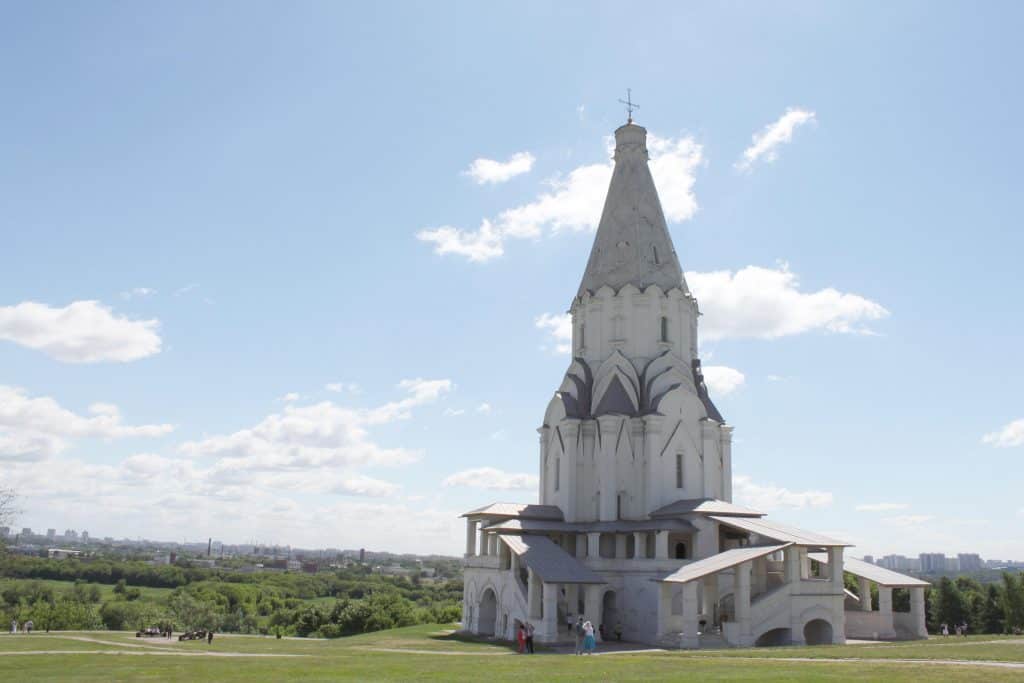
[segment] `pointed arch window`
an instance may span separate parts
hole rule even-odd
[[[582,350],[585,348],[585,325],[581,324],[579,328],[579,349]]]
[[[660,318],[660,342],[668,342],[669,326],[668,319],[665,315]]]
[[[556,492],[560,490],[560,457],[555,457],[555,466],[554,489]]]
[[[683,471],[683,453],[676,453],[676,488],[682,489],[684,484]]]

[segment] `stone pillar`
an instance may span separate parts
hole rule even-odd
[[[702,467],[702,481],[699,492],[702,497],[713,498],[719,498],[721,490],[720,483],[719,458],[720,433],[717,422],[705,418],[701,421],[702,443],[702,455],[701,459]]]
[[[600,449],[595,449],[595,460],[599,483],[600,500],[599,521],[613,521],[617,519],[617,483],[615,455],[618,431],[624,418],[614,415],[603,415],[598,417]]]
[[[550,504],[553,502],[548,499],[548,489],[547,474],[548,470],[547,463],[547,446],[550,439],[550,427],[543,426],[537,429],[539,437],[539,470],[540,474],[539,489],[540,493],[539,500],[540,504]]]
[[[541,618],[541,596],[542,591],[540,579],[532,569],[528,568],[527,595],[528,618],[532,620]]]
[[[879,612],[882,618],[881,621],[880,633],[883,637],[888,636],[894,633],[894,625],[892,595],[892,588],[878,584]]]
[[[798,547],[790,545],[783,550],[784,557],[785,577],[785,582],[789,584],[798,582],[801,577],[800,555]]]
[[[542,615],[543,632],[549,640],[557,640],[558,617],[557,608],[558,584],[546,583],[542,583],[542,598],[543,602]]]
[[[596,532],[591,532],[587,534],[587,554],[589,558],[600,558],[600,533]]]
[[[675,584],[667,582],[659,582],[658,586],[657,637],[660,639],[668,635],[671,631],[672,601],[672,594]]]
[[[766,558],[762,557],[752,560],[752,595],[759,595],[763,593],[767,590],[767,562]]]
[[[732,463],[731,452],[733,427],[726,425],[722,425],[720,429],[721,435],[722,462],[723,464],[722,479],[723,501],[732,502]]]
[[[584,593],[585,610],[583,616],[585,621],[590,620],[595,626],[595,630],[599,625],[601,606],[600,602],[603,586],[600,584],[589,584],[585,586]]]
[[[656,532],[655,543],[655,557],[658,559],[667,559],[670,557],[669,552],[669,531],[665,530],[660,530]]]
[[[845,586],[844,581],[843,558],[844,547],[840,546],[836,546],[828,548],[829,564],[829,569],[832,587],[834,591],[839,594],[843,594]]]
[[[633,532],[634,540],[634,559],[641,559],[646,558],[646,532]]]
[[[750,612],[751,598],[751,563],[747,561],[735,567],[735,583],[734,596],[735,618],[738,628],[739,641],[736,645],[747,646],[751,644],[751,616]]]
[[[498,534],[492,532],[489,536],[489,547],[488,554],[494,556],[498,556]]]
[[[697,649],[700,645],[700,640],[698,635],[699,625],[698,594],[698,585],[694,580],[682,585],[683,636],[681,645],[685,649]]]
[[[926,621],[925,600],[924,587],[909,587],[910,595],[910,612],[915,635],[921,638],[927,638],[928,636]]]
[[[580,584],[565,584],[566,595],[567,615],[575,617],[578,613],[579,608],[578,607]],[[560,622],[556,627],[561,628],[562,624]]]
[[[872,607],[870,581],[863,577],[858,577],[859,602],[860,610],[866,612],[872,612]]]
[[[577,503],[576,468],[577,470],[580,420],[567,418],[561,422],[559,427],[565,449],[561,464],[561,473],[559,481],[559,490],[556,494],[556,499],[563,512],[566,523],[578,521]]]
[[[627,534],[621,533],[614,534],[615,542],[615,559],[622,559],[626,557],[627,543]]]
[[[662,416],[648,415],[643,418],[644,426],[644,494],[643,503],[645,511],[649,514],[661,506],[661,496],[662,472],[660,450],[663,446],[661,442],[661,432],[664,419]]]
[[[576,534],[575,545],[575,556],[579,559],[583,559],[587,557],[588,551],[588,534]]]
[[[467,520],[467,532],[465,557],[471,557],[475,555],[476,549],[477,522],[473,520]]]
[[[702,591],[702,614],[704,614],[709,626],[715,624],[717,619],[718,587],[718,574],[716,573],[705,577],[703,580]]]
[[[489,537],[490,533],[485,531],[482,528],[479,535],[479,556],[489,556]]]

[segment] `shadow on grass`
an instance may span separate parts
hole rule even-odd
[[[484,645],[503,650],[514,652],[518,652],[518,646],[516,642],[492,637],[480,636],[457,631],[443,633],[435,633],[427,635],[431,640],[449,643],[453,642]],[[548,648],[536,643],[535,648],[537,652],[548,651]]]

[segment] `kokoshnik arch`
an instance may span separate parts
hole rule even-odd
[[[714,405],[703,379],[698,351],[698,303],[687,287],[648,165],[645,129],[630,122],[615,131],[615,164],[599,226],[579,290],[571,305],[573,361],[549,404],[540,429],[539,504],[494,503],[467,513],[463,627],[473,633],[512,639],[518,623],[533,622],[540,642],[572,638],[563,626],[580,615],[611,632],[620,623],[626,640],[676,647],[841,643],[848,637],[926,638],[923,581],[844,557],[845,542],[771,522],[762,513],[732,504],[732,428]],[[893,613],[892,589],[910,589],[910,613]],[[844,590],[843,570],[858,576],[859,594]],[[870,585],[879,585],[879,607],[872,610]]]

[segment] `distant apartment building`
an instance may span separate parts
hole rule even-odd
[[[56,537],[56,530],[57,529],[51,528],[47,530],[47,538],[52,539]]]
[[[910,560],[906,556],[891,554],[882,557],[879,559],[877,564],[885,568],[896,571],[906,571],[910,569]]]
[[[32,528],[26,527],[21,530],[21,535],[24,536],[33,536]]]
[[[82,542],[88,542],[89,538],[90,538],[89,533],[90,532],[82,530],[80,538]]]
[[[862,559],[864,560],[862,561],[869,563],[874,564],[874,557],[871,555],[864,555]]]
[[[959,566],[959,570],[964,572],[981,570],[985,567],[985,563],[979,555],[975,553],[963,553],[958,554]]]
[[[4,527],[0,527],[0,537],[6,538],[10,537],[10,527],[6,526],[2,526]]]
[[[72,529],[67,529],[64,533],[64,538],[69,539],[77,539],[78,535],[76,531]]]
[[[953,572],[958,572],[961,570],[960,565],[959,558],[951,556],[946,558],[946,571]]]
[[[948,570],[948,566],[946,556],[942,553],[923,553],[919,555],[921,566],[920,572],[924,573],[940,573]]]

